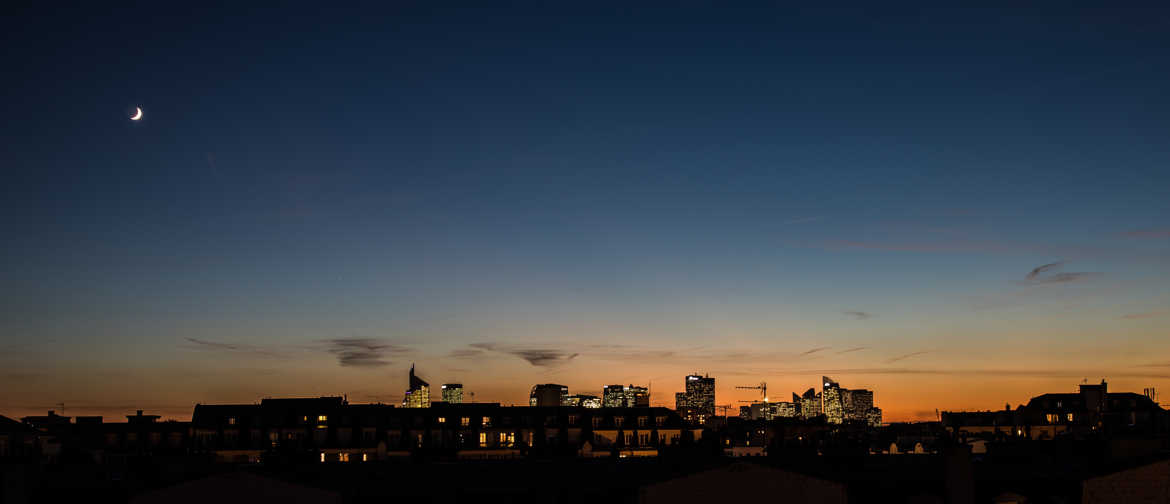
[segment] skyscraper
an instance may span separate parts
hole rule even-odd
[[[463,401],[463,385],[458,383],[448,383],[441,386],[442,401],[453,404],[461,404]]]
[[[836,382],[827,377],[822,377],[822,411],[826,417],[827,423],[836,424],[844,423],[844,407],[842,397],[842,390]]]
[[[430,406],[429,384],[425,381],[415,375],[415,368],[413,363],[409,373],[409,387],[405,393],[403,401],[403,407],[408,408],[426,408]]]
[[[708,376],[705,377],[696,375],[687,375],[685,385],[686,393],[688,397],[688,404],[695,409],[695,413],[698,417],[697,422],[702,423],[706,420],[704,419],[713,417],[715,413],[715,379]]]
[[[556,384],[539,384],[532,387],[530,394],[530,406],[537,406],[544,407],[565,405],[568,394],[567,386]]]
[[[843,388],[843,404],[845,412],[845,418],[847,421],[866,422],[868,413],[873,406],[873,392],[869,390],[863,389],[847,390]]]
[[[632,385],[608,385],[603,387],[602,399],[604,407],[649,407],[649,401],[648,390],[646,387],[636,386]]]
[[[686,420],[692,423],[702,424],[715,415],[715,379],[694,374],[686,376],[684,384],[685,392],[676,393],[675,400],[676,411]]]
[[[800,412],[801,418],[806,419],[814,418],[822,414],[821,407],[821,395],[816,392],[814,388],[809,388],[800,398]]]

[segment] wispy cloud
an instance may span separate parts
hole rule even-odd
[[[276,356],[278,353],[272,350],[248,344],[219,342],[187,337],[185,340],[190,344],[185,347],[191,350],[228,352],[267,356]]]
[[[1020,246],[1006,243],[981,241],[972,241],[956,240],[952,241],[904,242],[881,242],[845,240],[827,242],[825,246],[830,249],[863,249],[897,252],[938,253],[993,252],[1005,252],[1020,248]]]
[[[1151,229],[1147,230],[1136,230],[1123,233],[1123,236],[1138,238],[1163,238],[1170,237],[1170,229]]]
[[[1125,314],[1119,318],[1126,319],[1142,319],[1155,317],[1169,312],[1165,309],[1146,312]]]
[[[521,347],[491,343],[477,343],[469,345],[475,349],[508,354],[525,360],[534,366],[543,367],[549,367],[565,363],[577,357],[580,353],[548,348]]]
[[[339,365],[346,367],[377,367],[389,365],[391,361],[387,359],[392,355],[408,353],[409,349],[405,347],[393,344],[383,340],[371,338],[336,338],[322,341],[327,345],[327,351],[337,356]]]
[[[917,351],[919,352],[914,352],[897,356],[887,360],[886,363],[892,363],[900,361],[909,358],[921,355],[931,353],[928,351]]]
[[[868,347],[862,346],[858,347],[855,347],[836,352],[837,355],[855,352],[868,349]]]
[[[481,356],[484,354],[484,350],[473,348],[463,348],[452,350],[446,357],[459,359],[476,358]]]
[[[844,311],[843,314],[856,320],[863,320],[875,317],[875,315],[871,313],[863,311],[850,310],[848,311]]]
[[[1143,364],[1136,367],[1165,367],[1170,368],[1170,361],[1165,362],[1158,362]]]
[[[891,367],[887,368],[851,368],[829,369],[796,369],[760,371],[754,375],[764,373],[775,376],[810,376],[821,375],[830,376],[869,375],[933,375],[966,376],[1019,377],[1055,378],[1082,378],[1094,376],[1108,376],[1118,378],[1156,378],[1161,379],[1170,378],[1170,372],[1146,372],[1112,369],[1061,369],[1047,370],[1025,369],[997,369],[979,368],[971,369],[957,368],[951,369]],[[1162,367],[1155,364],[1144,367]],[[721,371],[720,374],[729,374]]]
[[[801,353],[800,355],[803,356],[813,354],[831,348],[827,346],[823,346],[825,347],[816,347]]]
[[[781,224],[786,225],[790,225],[808,223],[824,220],[824,217],[816,216],[809,216],[807,217],[798,217],[789,219],[781,222]]]
[[[1099,274],[1095,272],[1060,272],[1064,265],[1063,260],[1058,262],[1050,263],[1035,267],[1025,276],[1025,282],[1031,284],[1045,284],[1064,283],[1071,282]]]

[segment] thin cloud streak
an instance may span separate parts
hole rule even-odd
[[[824,220],[824,217],[815,216],[806,217],[794,218],[781,222],[781,224],[786,225],[790,225],[807,223],[816,222]]]
[[[279,356],[277,352],[256,346],[245,344],[218,342],[199,339],[197,338],[188,337],[183,339],[192,344],[184,347],[188,349],[200,351],[216,351],[247,354],[272,357]]]
[[[817,347],[806,351],[800,354],[802,356],[813,354],[825,350],[829,349],[831,347],[826,346],[824,347]]]
[[[869,347],[862,346],[860,347],[855,347],[836,352],[837,355],[845,354],[864,350],[868,349]]]
[[[1135,230],[1122,233],[1123,236],[1135,238],[1163,238],[1170,237],[1170,229],[1152,229],[1148,230]]]
[[[928,351],[917,351],[919,352],[914,352],[894,357],[886,361],[888,363],[892,363],[900,361],[909,358],[921,355],[931,353]]]
[[[1045,264],[1034,268],[1025,276],[1025,283],[1034,284],[1045,284],[1066,283],[1101,274],[1094,272],[1059,272],[1063,267],[1064,261],[1057,261],[1057,262]]]
[[[842,313],[856,320],[862,320],[869,319],[875,317],[875,315],[869,312],[853,310],[849,310]]]
[[[1166,314],[1168,311],[1164,309],[1147,312],[1135,313],[1122,315],[1120,318],[1123,319],[1142,319],[1155,317],[1161,315]]]
[[[836,369],[817,369],[758,371],[744,374],[782,376],[834,375],[838,376],[859,375],[933,375],[966,376],[1017,377],[1048,378],[1083,378],[1087,376],[1108,376],[1116,378],[1147,378],[1170,379],[1170,372],[1140,372],[1109,370],[1046,370],[989,369],[979,368],[975,369],[897,368],[840,368]]]

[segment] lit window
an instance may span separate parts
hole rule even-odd
[[[438,417],[437,420],[437,422],[441,424],[445,423],[445,417]]]
[[[324,463],[326,461],[326,457],[325,453],[321,453],[320,456],[320,462]]]
[[[479,441],[480,447],[486,447],[487,445],[487,433],[481,432],[479,435]]]
[[[340,461],[343,462],[349,462],[349,453],[340,453]]]
[[[498,435],[498,442],[501,444],[506,444],[507,440],[507,433],[501,432]]]
[[[230,425],[236,425],[237,421],[236,417],[228,417],[227,420],[227,424]]]
[[[327,421],[327,416],[325,415],[318,415],[317,417],[317,421],[320,423],[328,422]]]
[[[1068,422],[1072,422],[1074,419],[1074,414],[1072,413],[1068,413],[1067,416],[1067,420]]]
[[[462,417],[461,420],[461,426],[465,427],[469,426],[469,417]]]
[[[362,462],[367,462],[368,460],[368,454],[364,453],[362,455]]]
[[[482,425],[485,427],[489,427],[491,424],[491,417],[486,416],[482,418]]]

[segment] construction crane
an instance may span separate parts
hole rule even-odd
[[[736,386],[735,389],[741,389],[760,390],[764,402],[767,402],[768,398],[767,393],[767,386],[766,382],[760,382],[760,384],[755,386]],[[740,401],[743,402],[754,402],[752,401]]]

